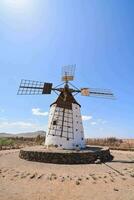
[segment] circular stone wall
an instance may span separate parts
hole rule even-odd
[[[114,158],[113,157],[110,153],[110,151],[108,147],[102,148],[104,147],[88,147],[88,145],[85,149],[81,150],[61,150],[53,148],[51,149],[47,149],[43,146],[39,146],[37,147],[30,147],[22,149],[20,151],[19,157],[26,160],[30,161],[34,161],[47,163],[64,164],[83,164],[96,163],[98,160],[98,163],[110,161]]]

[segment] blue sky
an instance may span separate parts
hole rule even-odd
[[[45,0],[0,0],[0,92],[0,132],[8,132],[12,133],[39,130],[46,130],[48,117],[49,106],[56,98],[55,94],[48,96],[17,96],[16,94],[21,79],[30,79],[39,81],[52,82],[56,85],[60,83],[61,79],[61,69],[62,65],[77,64],[74,84],[79,87],[111,88],[117,98],[116,100],[109,100],[94,98],[77,96],[76,98],[82,106],[81,110],[83,117],[84,128],[86,137],[105,137],[114,136],[122,138],[134,138],[134,80],[133,76],[134,72],[134,12],[134,0],[117,0]]]

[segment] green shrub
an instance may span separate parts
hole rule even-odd
[[[14,145],[14,141],[12,139],[6,138],[0,138],[0,146],[13,146]]]

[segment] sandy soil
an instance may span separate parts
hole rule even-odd
[[[104,164],[73,165],[63,165],[49,164],[26,161],[19,158],[19,150],[8,150],[4,151],[0,151],[0,200],[66,200],[120,200],[134,200],[134,152],[111,151],[115,157],[113,162]]]

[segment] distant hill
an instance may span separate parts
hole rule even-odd
[[[37,132],[33,132],[21,133],[16,134],[6,133],[0,133],[0,137],[37,137],[37,135],[45,136],[46,134],[46,132],[44,131],[35,131]]]

